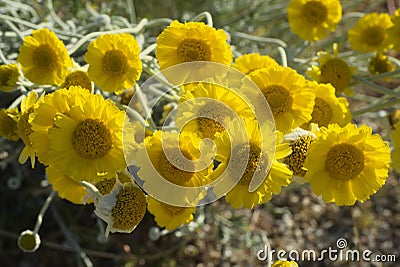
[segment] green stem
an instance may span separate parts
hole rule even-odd
[[[378,85],[370,81],[359,76],[353,76],[354,79],[361,82],[365,84],[372,89],[376,91],[387,95],[397,97],[395,98],[400,98],[400,94],[384,87]]]
[[[200,21],[204,18],[206,19],[207,23],[208,26],[213,27],[213,20],[211,14],[208,12],[203,12],[199,14],[192,18],[190,21]]]
[[[47,198],[40,211],[37,217],[36,223],[34,228],[33,233],[37,234],[38,233],[43,221],[43,218],[52,201],[54,197],[57,193],[56,191],[52,190],[50,194]]]
[[[396,99],[398,100],[393,100],[382,103],[375,104],[369,107],[359,110],[352,112],[353,116],[357,116],[370,112],[376,112],[386,108],[389,108],[400,103],[400,99]]]

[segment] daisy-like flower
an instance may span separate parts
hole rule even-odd
[[[337,25],[340,21],[342,16],[342,8],[339,0],[291,0],[287,8],[288,18],[291,30],[293,32],[298,35],[303,39],[309,41],[315,41],[320,40],[326,37],[328,30],[334,32]]]
[[[397,9],[391,17],[391,18],[393,25],[391,28],[387,29],[388,37],[390,43],[393,44],[393,49],[397,50],[395,51],[400,51],[400,8],[398,9]]]
[[[51,166],[48,166],[46,169],[48,183],[52,185],[52,189],[57,192],[59,197],[67,200],[75,204],[83,204],[83,201],[87,195],[86,188],[82,185],[69,177],[62,172],[58,170]],[[85,203],[91,202],[86,200]]]
[[[155,218],[156,223],[160,227],[166,227],[164,228],[171,231],[181,226],[189,224],[194,218],[193,214],[195,213],[196,209],[195,207],[180,207],[167,204],[159,201],[149,196],[147,209]]]
[[[32,122],[35,134],[31,137],[40,160],[45,164],[50,164],[57,169],[78,182],[83,180],[96,182],[107,176],[112,176],[126,167],[122,145],[122,134],[125,115],[124,111],[119,110],[114,102],[105,99],[100,95],[93,95],[88,90],[73,86],[68,89],[61,89],[47,96],[34,115]],[[127,138],[126,143],[134,138]]]
[[[89,77],[87,72],[83,70],[79,69],[76,69],[67,74],[64,81],[60,86],[60,88],[64,88],[68,89],[71,86],[79,86],[91,92],[93,92],[93,83]]]
[[[380,136],[376,134],[372,134],[372,129],[364,124],[359,127],[353,124],[348,124],[344,127],[341,127],[336,124],[330,124],[328,128],[322,127],[316,139],[310,144],[307,157],[304,166],[307,170],[305,178],[310,184],[314,193],[318,195],[322,195],[322,199],[327,203],[334,202],[337,206],[348,205],[354,205],[356,200],[363,202],[378,190],[379,190],[386,181],[390,165],[390,150],[388,144],[383,141]]]
[[[251,209],[256,205],[265,203],[271,199],[272,193],[278,194],[283,186],[287,186],[291,181],[292,173],[284,164],[277,161],[287,157],[291,152],[290,148],[287,143],[281,143],[282,136],[279,132],[275,133],[270,125],[266,123],[260,128],[257,121],[248,119],[244,121],[245,130],[238,120],[232,121],[229,125],[227,131],[217,134],[214,140],[217,148],[216,160],[220,162],[217,168],[211,175],[211,179],[216,182],[214,189],[215,194],[218,196],[229,187],[232,182],[237,182],[230,191],[226,193],[225,199],[232,207],[237,208],[245,207]],[[251,183],[254,179],[259,180],[260,184],[254,191],[250,192]],[[276,135],[276,139],[270,137]]]
[[[184,131],[180,133],[174,132],[156,131],[153,135],[145,138],[144,145],[137,150],[136,157],[136,165],[140,168],[138,175],[144,182],[143,188],[150,195],[169,204],[178,205],[196,205],[199,198],[203,196],[203,186],[209,183],[208,176],[213,167],[212,155],[213,149],[207,146],[202,146],[200,137],[195,133]],[[180,188],[186,188],[189,190],[182,189]]]
[[[140,77],[142,70],[142,63],[140,59],[140,48],[138,43],[132,35],[125,33],[121,33],[119,34],[105,34],[99,37],[89,44],[87,52],[85,55],[85,61],[89,64],[88,75],[94,83],[104,91],[111,92],[118,94],[123,90],[134,86]]]
[[[24,143],[25,145],[19,156],[18,160],[21,164],[25,163],[29,156],[30,157],[32,169],[34,167],[35,161],[35,152],[32,146],[32,143],[30,139],[30,136],[32,132],[32,128],[30,116],[34,111],[35,107],[43,100],[42,96],[39,100],[38,95],[35,91],[31,91],[28,95],[23,97],[20,106],[20,114],[17,123],[18,134]]]
[[[5,109],[4,108],[0,110],[0,136],[10,140],[16,141],[20,138],[18,133],[18,129],[17,122],[19,118],[19,113],[17,108],[13,108]]]
[[[336,97],[335,90],[331,84],[320,84],[315,82],[311,82],[310,85],[314,90],[315,96],[315,104],[311,115],[312,117],[309,123],[316,123],[320,127],[325,126],[325,127],[332,123],[336,123],[342,126],[346,125],[347,123],[351,122],[352,116],[349,108],[349,104],[346,98],[342,97]]]
[[[92,185],[85,182],[81,182],[86,186],[89,196],[93,198],[96,209],[95,210],[96,215],[107,223],[107,227],[105,232],[105,236],[108,237],[109,233],[113,233],[117,232],[124,233],[131,233],[142,220],[146,211],[146,196],[140,188],[135,183],[131,182],[121,183],[117,178],[117,182],[109,194],[103,195]]]
[[[397,120],[393,125],[394,128],[392,132],[391,133],[391,140],[393,144],[394,149],[392,152],[392,164],[396,172],[400,173],[400,121]]]
[[[272,265],[272,267],[298,267],[298,264],[294,261],[279,260],[275,262]]]
[[[209,61],[216,62],[227,65],[231,63],[233,57],[230,47],[227,43],[227,34],[221,29],[217,30],[201,22],[191,22],[181,23],[177,21],[173,21],[157,38],[157,42],[156,56],[161,70],[165,69],[171,66],[186,62],[201,61]]]
[[[376,75],[391,71],[395,69],[395,67],[394,63],[389,60],[384,54],[378,53],[375,56],[371,57],[368,66],[369,73],[372,75]]]
[[[54,32],[46,28],[32,31],[32,36],[25,37],[22,45],[19,50],[20,52],[18,56],[17,61],[21,64],[22,70],[26,78],[35,83],[40,85],[47,84],[60,84],[63,82],[64,78],[68,72],[68,68],[72,66],[73,63],[63,42],[58,38]]]
[[[15,63],[11,63],[11,64],[0,65],[0,91],[7,92],[8,92],[12,91],[16,89],[16,86],[20,76],[20,72],[17,64]]]
[[[252,54],[247,54],[240,56],[236,58],[232,67],[235,68],[245,75],[248,75],[255,71],[260,69],[265,68],[273,67],[279,65],[275,60],[267,55],[261,55],[258,53],[250,53]]]
[[[283,137],[283,142],[289,143],[292,151],[289,156],[285,157],[283,161],[293,173],[293,179],[301,184],[306,182],[304,178],[307,170],[304,167],[304,163],[307,156],[309,146],[317,136],[313,133],[318,129],[316,129],[309,131],[299,128],[297,128],[288,134]]]
[[[352,90],[349,87],[352,76],[355,72],[355,68],[348,65],[344,59],[338,57],[338,46],[336,42],[333,46],[333,56],[327,52],[321,51],[317,53],[319,66],[314,65],[306,71],[307,76],[308,76],[319,83],[330,83],[335,89],[336,96],[342,93],[349,95],[353,94]]]
[[[348,32],[348,39],[350,43],[351,48],[360,52],[383,52],[392,47],[389,37],[387,30],[393,26],[391,19],[389,14],[385,13],[379,13],[373,12],[367,14],[358,20],[358,21]]]
[[[203,83],[192,84],[185,86],[180,99],[181,103],[178,107],[177,113],[176,124],[178,127],[186,131],[190,131],[200,133],[201,137],[213,139],[215,133],[224,131],[226,124],[237,116],[244,118],[249,117],[254,117],[250,101],[239,95],[232,90],[216,84],[203,82]]]
[[[259,88],[267,101],[270,107],[275,120],[276,128],[284,134],[301,125],[310,121],[313,109],[315,96],[313,90],[306,81],[304,77],[291,68],[279,66],[274,68],[262,69],[252,73],[249,77]]]

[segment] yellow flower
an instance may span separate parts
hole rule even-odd
[[[20,138],[18,132],[17,122],[19,118],[19,113],[17,109],[18,108],[12,108],[6,109],[2,108],[0,111],[0,136],[10,140],[16,141]]]
[[[230,65],[233,57],[230,47],[227,43],[227,34],[221,29],[217,30],[214,28],[204,24],[203,22],[193,22],[181,23],[175,20],[158,36],[157,41],[156,57],[158,61],[161,70],[168,68],[168,67],[182,63],[196,61],[209,61],[221,63],[226,65]]]
[[[274,262],[271,267],[298,267],[298,264],[294,261],[289,261],[279,260],[275,262]]]
[[[83,204],[84,197],[87,195],[86,188],[60,171],[51,166],[47,166],[46,170],[48,182],[52,185],[52,189],[57,192],[59,197],[67,200],[75,204]],[[84,201],[87,203],[89,202]]]
[[[16,89],[16,86],[20,76],[18,65],[14,63],[10,63],[12,64],[1,65],[0,68],[0,91],[7,92],[8,92],[12,91]]]
[[[314,193],[322,196],[323,201],[328,202],[335,202],[337,206],[348,205],[353,205],[357,199],[362,202],[368,199],[373,194],[384,184],[388,176],[388,172],[390,163],[390,150],[388,144],[382,141],[381,137],[376,134],[372,134],[372,129],[364,124],[359,127],[353,124],[348,124],[344,127],[341,127],[336,124],[330,124],[327,128],[323,127],[318,135],[316,140],[310,144],[305,164],[307,171],[305,178],[310,184]]]
[[[237,120],[232,121],[229,125],[227,131],[217,134],[214,140],[217,148],[216,160],[220,162],[216,170],[212,173],[210,178],[216,182],[214,189],[214,193],[219,196],[228,191],[225,196],[226,200],[232,207],[237,208],[245,207],[251,209],[256,205],[265,203],[271,199],[272,193],[278,194],[283,186],[287,186],[291,181],[292,173],[284,164],[277,161],[287,157],[291,152],[290,148],[287,143],[280,143],[282,136],[279,132],[275,133],[272,126],[266,123],[260,128],[257,121],[248,119],[244,121],[244,126]],[[251,189],[253,183],[256,183],[255,191]]]
[[[190,223],[194,219],[193,215],[197,209],[194,207],[183,207],[173,206],[159,201],[151,197],[149,197],[148,201],[148,205],[147,209],[155,218],[157,225],[161,227],[165,227],[166,229],[171,231],[181,226],[182,225],[186,225]]]
[[[376,75],[391,71],[395,69],[395,65],[389,60],[388,60],[387,56],[384,55],[380,53],[378,53],[373,57],[371,57],[368,65],[368,69],[370,74],[372,75]]]
[[[266,69],[265,68],[252,73],[249,77],[256,84],[263,94],[267,101],[270,107],[275,120],[276,128],[284,134],[301,125],[310,121],[313,109],[315,96],[312,88],[309,86],[304,77],[291,68],[278,66],[278,67]]]
[[[121,183],[117,178],[117,181],[110,193],[103,195],[92,185],[85,182],[81,182],[86,186],[89,196],[93,198],[96,209],[95,210],[96,215],[107,223],[107,227],[105,232],[105,236],[108,237],[109,233],[113,233],[117,232],[124,233],[130,233],[134,230],[144,217],[146,210],[146,196],[140,188],[135,183],[131,182]]]
[[[39,106],[37,111],[33,118],[33,128],[37,133],[32,138],[36,150],[42,162],[53,166],[78,182],[83,180],[96,182],[107,176],[113,175],[126,167],[122,146],[122,135],[125,112],[118,109],[115,103],[105,99],[100,95],[89,94],[88,90],[72,86],[69,90],[61,89],[46,97],[43,104]]]
[[[26,230],[22,232],[21,232],[18,238],[18,245],[21,250],[28,253],[36,251],[39,247],[41,242],[40,237],[37,233],[30,230]]]
[[[400,8],[398,9],[397,9],[391,17],[392,23],[393,21],[393,25],[391,28],[387,29],[388,39],[389,39],[389,43],[393,44],[393,49],[397,50],[395,51],[400,51]]]
[[[316,123],[320,127],[325,126],[325,127],[332,123],[336,123],[342,126],[346,125],[347,123],[351,122],[352,116],[349,108],[349,104],[346,98],[342,97],[336,97],[335,93],[335,89],[329,84],[319,84],[315,82],[310,82],[310,86],[314,89],[315,97],[315,104],[311,115],[312,117],[309,123]]]
[[[87,52],[85,55],[85,61],[89,64],[88,75],[95,84],[103,90],[109,92],[121,93],[123,89],[126,89],[134,86],[140,77],[142,70],[142,63],[140,59],[140,50],[139,45],[135,38],[132,35],[125,33],[119,34],[105,34],[99,37],[89,44]]]
[[[385,13],[379,13],[373,12],[365,15],[361,18],[358,21],[348,32],[348,38],[351,48],[360,52],[383,52],[388,49],[393,45],[390,43],[389,36],[387,30],[393,26],[391,19],[389,14]]]
[[[24,42],[20,49],[20,53],[17,60],[21,65],[25,77],[34,83],[41,85],[46,84],[55,84],[57,85],[62,83],[69,67],[73,64],[66,48],[63,43],[55,34],[55,33],[45,28],[32,31],[32,36],[28,36],[24,38]]]
[[[337,25],[340,21],[342,16],[342,8],[339,0],[291,0],[287,8],[288,18],[291,31],[298,35],[305,40],[310,41],[316,41],[325,38],[328,30],[334,32]]]
[[[355,68],[348,65],[345,60],[338,57],[338,47],[336,43],[333,46],[333,56],[328,53],[324,51],[317,52],[319,66],[314,65],[306,71],[307,75],[319,83],[330,83],[335,89],[336,96],[342,93],[344,93],[348,95],[352,95],[353,93],[349,87],[352,76],[355,72]]]
[[[398,121],[396,121],[393,126],[395,128],[394,129],[391,133],[391,140],[393,144],[394,149],[392,152],[392,164],[396,172],[400,173],[400,122]]]
[[[205,146],[202,147],[201,140],[196,133],[185,131],[180,132],[182,133],[172,132],[156,131],[153,135],[145,138],[144,145],[138,149],[136,156],[136,165],[140,168],[138,175],[144,182],[143,188],[149,194],[166,203],[176,205],[188,205],[195,206],[200,197],[204,194],[202,186],[208,184],[208,173],[212,170],[213,164],[211,152],[213,153],[212,148]],[[188,188],[187,191],[180,191],[181,188]]]
[[[247,54],[237,57],[232,67],[237,69],[238,70],[242,73],[247,75],[259,69],[273,67],[279,65],[274,59],[266,55],[261,55],[258,53],[250,53],[252,54]]]
[[[181,103],[178,107],[177,113],[176,124],[178,127],[186,131],[198,132],[202,138],[208,138],[213,139],[215,133],[224,131],[228,122],[238,116],[243,118],[248,117],[255,117],[252,111],[252,107],[248,100],[229,89],[219,85],[211,83],[201,82],[203,83],[192,84],[186,85],[183,89],[184,93],[182,94],[180,99]]]
[[[38,95],[35,91],[31,91],[28,95],[23,97],[20,106],[20,115],[18,119],[17,124],[18,134],[24,143],[25,145],[19,156],[18,160],[21,164],[25,163],[29,156],[30,157],[32,169],[34,167],[35,161],[35,152],[32,146],[32,143],[30,139],[30,136],[33,131],[32,130],[31,120],[30,117],[34,110],[37,106],[43,100],[42,96],[39,100]]]
[[[68,89],[71,86],[79,86],[91,92],[93,92],[93,83],[90,79],[87,72],[83,70],[77,69],[72,71],[68,74],[66,76],[63,83],[60,86],[60,88],[64,88]]]

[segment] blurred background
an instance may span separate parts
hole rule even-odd
[[[267,266],[257,259],[257,253],[269,241],[271,248],[277,250],[321,250],[335,247],[338,238],[345,238],[350,249],[364,250],[369,249],[375,254],[394,254],[399,260],[400,236],[400,198],[399,175],[391,172],[386,184],[366,202],[352,207],[338,207],[333,204],[327,204],[313,194],[309,186],[294,183],[272,198],[270,202],[251,210],[234,210],[222,199],[206,206],[198,208],[194,222],[173,232],[168,233],[157,227],[152,216],[148,213],[132,234],[111,234],[108,240],[99,235],[99,223],[94,214],[92,205],[78,206],[61,199],[55,199],[46,214],[40,232],[42,241],[39,249],[33,253],[24,253],[16,246],[19,233],[34,226],[37,214],[51,189],[46,185],[44,167],[39,164],[32,170],[29,164],[21,165],[16,161],[24,143],[0,140],[0,266],[67,266],[107,266]],[[317,44],[309,44],[290,32],[286,11],[287,1],[263,0],[199,0],[131,1],[132,5],[125,1],[52,1],[56,13],[64,22],[72,23],[77,27],[88,25],[107,16],[111,18],[119,16],[132,20],[166,18],[187,21],[201,12],[208,11],[212,15],[214,27],[224,29],[230,36],[230,42],[236,55],[254,52],[270,55],[281,62],[276,44],[257,41],[243,37],[242,33],[254,36],[277,38],[288,44],[288,51],[302,60],[289,61],[289,66],[303,74],[318,50],[325,50],[332,53],[332,42],[338,42],[340,51],[349,63],[357,67],[359,76],[367,72],[367,55],[360,56],[345,52],[349,50],[345,33],[355,22],[354,18],[340,23],[336,32]],[[342,0],[343,13],[358,12],[393,12],[393,5],[400,8],[400,3],[394,1],[374,0]],[[393,110],[389,110],[355,117],[354,122],[368,124],[387,141],[391,128],[387,116]],[[15,59],[22,41],[14,36],[5,36],[10,26],[0,18],[0,48],[9,59]],[[351,111],[365,107],[367,99],[382,97],[364,86],[353,84],[356,96],[349,99]],[[20,2],[33,7],[38,14],[36,19],[22,12],[19,16],[29,18],[34,25],[50,19],[48,1],[26,1]],[[324,262],[299,262],[299,266],[399,266],[395,263],[359,263],[322,261]],[[157,36],[167,24],[147,30],[143,40],[144,46],[155,42]],[[8,107],[19,94],[0,92],[0,107]],[[377,82],[388,88],[397,88],[400,84],[396,78],[389,81],[384,80]],[[0,0],[0,15],[14,2],[6,0]],[[82,62],[85,46],[73,56]],[[102,27],[93,27],[92,31],[102,30]],[[145,80],[149,77],[144,74],[141,80]]]

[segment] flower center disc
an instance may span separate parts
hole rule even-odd
[[[7,86],[12,74],[13,73],[11,69],[1,69],[0,74],[0,86]]]
[[[33,59],[35,66],[36,66],[43,69],[47,71],[52,71],[55,69],[57,62],[57,56],[55,52],[51,46],[47,44],[42,44],[34,50],[33,55]]]
[[[361,36],[362,36],[363,43],[364,42],[371,46],[376,46],[380,45],[383,41],[385,37],[385,32],[383,28],[379,26],[373,26],[366,29]]]
[[[271,109],[274,116],[276,116],[285,111],[289,110],[292,104],[292,99],[290,93],[284,86],[274,84],[269,86],[268,86],[262,90],[263,93]]]
[[[223,132],[225,129],[222,123],[228,123],[231,117],[230,114],[230,110],[225,106],[227,105],[220,103],[215,102],[204,105],[206,106],[201,107],[198,113],[198,117],[196,120],[199,130],[202,134],[204,138],[208,138],[213,139],[216,132]]]
[[[351,78],[351,72],[349,67],[346,62],[345,62],[341,59],[337,58],[333,58],[325,63],[321,68],[321,73],[320,82],[323,83],[330,83],[333,85],[337,92],[338,90],[342,90],[346,88],[350,82]]]
[[[337,144],[330,148],[327,154],[327,157],[325,161],[325,169],[329,174],[331,178],[341,180],[348,180],[353,178],[357,176],[364,168],[364,154],[356,146],[349,144],[343,143],[341,144]]]
[[[322,99],[318,97],[316,98],[315,99],[315,105],[312,114],[312,118],[310,122],[312,122],[316,123],[320,126],[329,126],[327,125],[331,122],[333,115],[333,113],[331,108],[327,102],[326,102]]]
[[[110,130],[100,121],[96,119],[91,119],[90,118],[79,122],[72,134],[72,143],[74,148],[80,156],[86,159],[98,159],[104,156],[111,150],[113,142],[112,141],[112,136]]]
[[[106,52],[102,60],[102,65],[105,72],[113,76],[121,76],[125,74],[126,74],[128,67],[128,61],[125,55],[119,50],[111,50]]]
[[[146,211],[146,199],[144,194],[141,189],[136,186],[130,185],[125,185],[118,193],[116,196],[116,201],[115,205],[112,209],[111,213],[113,220],[113,228],[128,230],[133,228],[140,223]]]
[[[328,15],[328,11],[325,5],[319,1],[308,1],[302,8],[302,13],[305,18],[309,24],[316,26],[317,26],[326,21]]]
[[[174,184],[182,186],[194,176],[194,172],[184,171],[187,170],[194,170],[195,168],[194,164],[190,162],[184,161],[179,155],[177,151],[169,151],[167,159],[165,153],[162,153],[158,159],[157,165],[159,166],[159,172],[163,178]],[[193,160],[192,155],[188,152],[184,150],[181,150],[182,155],[189,160]]]
[[[63,87],[68,88],[70,87],[68,86],[80,86],[90,91],[92,91],[92,86],[91,81],[89,77],[86,72],[82,71],[74,71],[65,78],[65,82],[63,86]]]
[[[210,47],[205,41],[197,39],[185,39],[178,45],[177,52],[179,60],[183,63],[185,62],[200,61],[210,61],[211,59],[211,51]]]
[[[307,154],[309,146],[313,140],[313,139],[310,135],[306,135],[301,137],[295,141],[290,145],[292,149],[292,153],[287,157],[284,159],[284,163],[288,165],[290,170],[292,170],[294,175],[304,177],[306,173],[305,169],[303,167]]]
[[[262,161],[261,152],[259,145],[255,144],[246,144],[241,146],[235,147],[233,150],[233,155],[235,156],[230,159],[235,161],[231,163],[235,169],[235,166],[244,166],[245,162],[247,162],[246,169],[245,169],[239,182],[240,185],[248,187],[256,171],[260,170],[260,161]],[[248,152],[248,157],[246,156]]]

